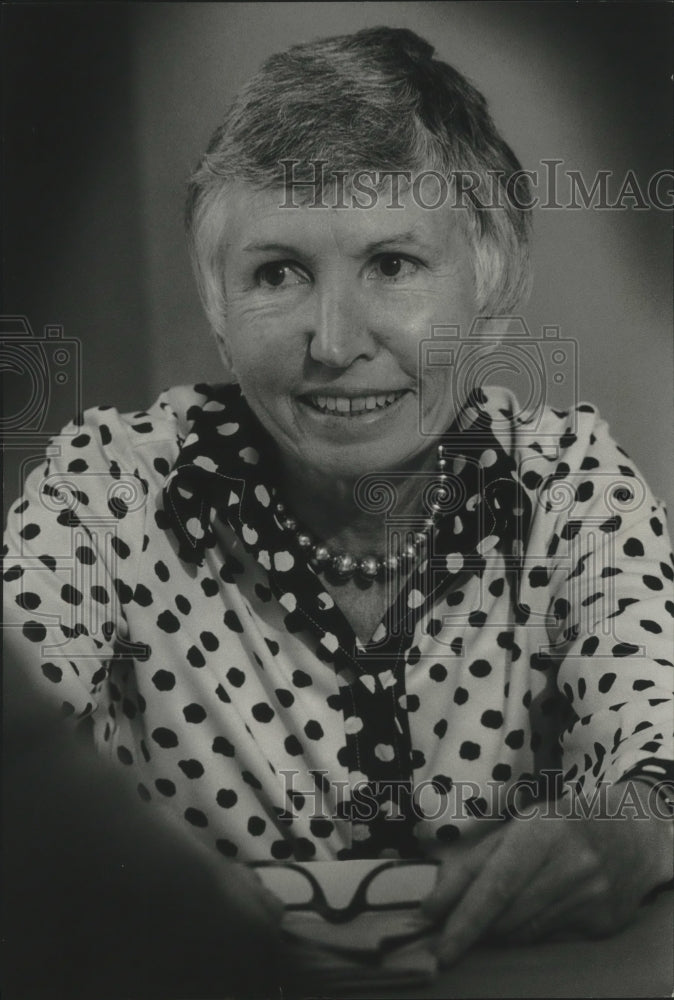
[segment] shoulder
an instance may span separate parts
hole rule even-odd
[[[494,432],[505,451],[515,459],[524,483],[533,490],[552,476],[557,482],[567,477],[585,476],[596,479],[606,475],[636,478],[638,474],[635,464],[612,436],[609,426],[592,403],[584,401],[563,410],[542,406],[530,413],[525,413],[516,398],[509,390],[490,386],[486,391],[486,410],[491,420]]]
[[[148,482],[163,482],[177,458],[194,421],[200,412],[212,405],[214,399],[227,401],[231,387],[201,384],[172,387],[162,392],[153,404],[145,410],[124,413],[111,406],[95,406],[86,410],[51,440],[47,455],[51,469],[71,473],[105,475],[118,479],[125,474],[141,476]]]

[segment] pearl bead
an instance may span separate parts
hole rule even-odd
[[[379,562],[376,556],[370,555],[361,558],[358,562],[357,569],[360,575],[367,579],[373,579],[377,576],[379,569]]]
[[[294,517],[290,516],[286,516],[281,521],[282,525],[285,530],[293,532],[297,531],[298,527],[298,522]]]
[[[284,514],[286,509],[284,504],[281,502],[277,502],[275,505],[275,510],[277,514],[282,515]]]
[[[312,559],[315,563],[320,565],[325,563],[330,559],[331,555],[330,551],[327,546],[321,544],[315,546],[313,550]]]
[[[386,556],[382,560],[382,564],[385,571],[392,574],[398,571],[400,563],[399,556],[391,554]]]
[[[356,561],[352,555],[348,553],[341,553],[334,556],[331,564],[334,571],[342,578],[348,578],[352,575],[356,568]]]
[[[312,548],[312,541],[311,536],[304,532],[299,532],[296,537],[296,540],[299,547],[304,550]]]

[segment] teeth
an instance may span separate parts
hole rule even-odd
[[[339,413],[339,414],[360,413],[378,408],[384,408],[400,398],[403,392],[391,392],[367,396],[353,397],[315,396],[309,397],[310,401],[314,407],[320,410]]]

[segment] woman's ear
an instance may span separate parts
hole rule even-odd
[[[233,377],[235,377],[233,368],[230,348],[224,333],[217,331],[215,333],[215,339],[219,354],[227,373]]]

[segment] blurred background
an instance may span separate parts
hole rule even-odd
[[[580,170],[589,184],[599,170],[613,172],[612,193],[631,169],[644,191],[652,174],[672,167],[672,7],[662,3],[479,2],[387,3],[20,3],[3,5],[3,314],[26,315],[37,337],[50,325],[63,327],[63,338],[81,342],[81,400],[76,400],[75,350],[68,347],[63,382],[51,381],[48,418],[41,431],[54,433],[80,405],[112,404],[123,410],[142,410],[167,385],[216,378],[219,363],[193,282],[183,237],[182,208],[186,180],[235,91],[267,55],[293,43],[379,24],[410,27],[433,43],[441,57],[456,65],[487,96],[495,121],[527,169],[540,169],[542,159],[563,159],[563,170]],[[629,207],[621,211],[561,209],[535,212],[535,289],[525,315],[533,334],[552,324],[579,343],[579,397],[594,402],[660,497],[674,502],[674,475],[671,212]],[[8,501],[19,493],[20,462],[41,443],[37,434],[7,451],[5,487]],[[6,413],[20,413],[34,387],[25,369],[16,364],[6,385]],[[14,346],[27,336],[10,320],[2,336]],[[45,349],[52,365],[58,330]]]

